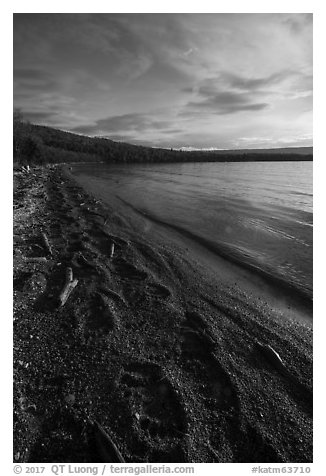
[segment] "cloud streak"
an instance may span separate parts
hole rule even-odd
[[[272,99],[275,94],[282,95],[293,96],[293,84],[297,84],[296,92],[294,97],[307,97],[311,92],[311,87],[309,84],[310,75],[301,75],[291,70],[282,70],[264,77],[251,77],[243,76],[227,71],[221,71],[217,77],[205,79],[192,87],[183,88],[182,91],[186,93],[190,93],[196,98],[188,102],[180,113],[181,116],[188,116],[199,111],[209,113],[213,112],[218,115],[235,114],[239,112],[250,111],[261,111],[270,108]],[[300,85],[298,79],[302,80]]]
[[[129,134],[130,132],[135,133],[140,133],[152,131],[159,131],[165,133],[171,133],[182,132],[182,129],[170,129],[171,122],[166,120],[161,120],[159,121],[152,118],[145,114],[137,113],[130,113],[132,114],[119,115],[97,120],[94,124],[88,124],[79,126],[73,129],[74,132],[84,133],[88,135],[95,134],[111,134],[122,133]]]
[[[209,112],[219,115],[233,114],[245,111],[259,111],[269,107],[269,103],[258,103],[252,102],[251,96],[247,94],[231,92],[225,91],[227,92],[217,92],[210,94],[207,92],[199,94],[205,98],[198,101],[190,101],[185,107],[181,115],[191,115],[193,111]]]

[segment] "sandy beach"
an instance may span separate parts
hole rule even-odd
[[[211,255],[197,244],[136,213],[113,196],[110,203],[103,203],[99,192],[82,178],[77,181],[67,168],[39,167],[28,173],[15,172],[14,180],[14,462],[118,462],[115,446],[125,462],[312,462],[312,309],[264,284],[261,279],[219,257]],[[102,435],[99,429],[105,431],[112,441]]]

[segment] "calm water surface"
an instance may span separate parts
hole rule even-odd
[[[173,226],[205,245],[212,250],[244,266],[249,267],[267,278],[289,286],[301,294],[312,298],[312,273],[313,219],[312,162],[257,162],[255,163],[221,163],[155,164],[100,166],[95,168],[88,166],[78,167],[78,173],[87,174],[90,180],[96,180],[101,187],[107,186],[109,191],[149,217]]]

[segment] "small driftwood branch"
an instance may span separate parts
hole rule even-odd
[[[47,262],[47,258],[45,257],[27,257],[23,259],[28,262],[36,262],[34,263],[43,262]]]
[[[111,245],[110,255],[110,259],[112,259],[114,255],[115,246],[113,241]]]
[[[81,261],[83,265],[93,268],[94,266],[91,264],[89,262],[81,252],[79,252],[78,257],[80,261]]]
[[[66,282],[64,287],[59,297],[61,308],[65,304],[71,293],[78,283],[78,279],[73,279],[73,275],[72,268],[68,267],[66,270]]]
[[[125,461],[117,446],[110,436],[96,420],[93,421],[94,434],[98,449],[103,462],[116,462],[125,463]]]
[[[292,374],[289,371],[285,366],[279,354],[269,345],[263,344],[257,341],[256,345],[260,351],[264,356],[269,363],[285,377],[290,378],[292,378]]]
[[[52,256],[52,248],[49,242],[47,235],[43,232],[42,235],[43,241],[46,248],[50,255]]]

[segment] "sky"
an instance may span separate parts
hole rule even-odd
[[[30,122],[90,136],[104,136],[114,140],[156,147],[195,149],[232,149],[312,146],[312,14],[218,14],[31,14],[14,14],[14,104]]]

